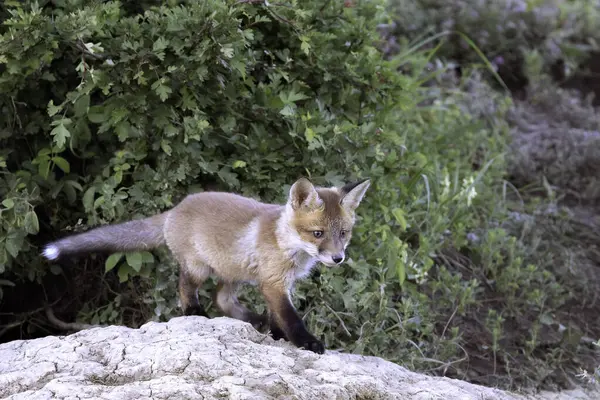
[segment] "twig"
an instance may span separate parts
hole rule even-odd
[[[290,6],[282,4],[272,4],[267,1],[269,0],[238,0],[238,4],[263,4],[268,7],[268,11],[272,16],[281,21],[288,24],[297,30],[297,29],[293,22],[287,19],[276,13],[272,10],[272,6],[288,7],[292,8]]]
[[[88,57],[97,60],[104,60],[107,56],[99,53],[92,53],[85,44],[82,39],[80,39],[74,44],[70,43],[74,48],[82,52],[82,56],[84,57]]]
[[[454,311],[448,320],[443,330],[441,337],[443,338],[449,325],[451,321],[455,315],[458,309],[458,307],[456,307]]]
[[[338,314],[326,303],[324,303],[327,308],[336,316],[340,323],[342,327],[346,333],[348,337],[352,337],[351,333],[349,331],[346,326],[344,322]]]
[[[16,106],[15,101],[13,96],[11,96],[11,100],[14,111],[14,115],[18,124],[20,130],[21,128],[22,130],[22,123],[20,118],[18,114],[18,111]]]
[[[15,322],[5,325],[4,327],[0,332],[0,337],[2,337],[5,333],[11,329],[22,325],[25,321],[26,320],[23,320]]]
[[[243,4],[259,4],[264,3],[265,6],[282,7],[293,8],[293,6],[289,4],[277,3],[269,3],[268,0],[238,0],[238,3]]]
[[[101,327],[104,325],[93,325],[73,322],[69,323],[60,320],[54,315],[53,310],[49,307],[45,308],[46,315],[49,321],[59,329],[68,330],[73,330],[78,331],[97,327]]]

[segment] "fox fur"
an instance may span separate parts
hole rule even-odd
[[[339,266],[345,259],[345,251],[350,241],[355,220],[355,212],[370,184],[368,179],[338,187],[327,188],[317,187],[304,177],[292,184],[286,205],[267,204],[232,193],[220,192],[203,192],[189,195],[168,211],[148,218],[99,227],[52,242],[44,248],[43,255],[51,260],[67,255],[95,252],[120,252],[150,250],[166,244],[180,266],[179,281],[179,301],[185,315],[206,315],[197,297],[197,289],[213,274],[219,281],[214,298],[216,304],[225,315],[251,323],[260,330],[270,329],[272,337],[288,339],[295,345],[320,354],[325,350],[324,344],[310,333],[296,311],[291,300],[294,282],[307,276],[318,261],[329,267]],[[248,283],[257,285],[265,299],[268,307],[268,315],[259,315],[249,310],[239,302],[236,295],[239,284]]]

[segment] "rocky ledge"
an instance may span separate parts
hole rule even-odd
[[[88,329],[68,336],[11,342],[0,345],[0,398],[33,400],[38,399],[268,399],[468,399],[571,399],[590,400],[600,397],[598,392],[571,391],[567,393],[542,393],[526,396],[471,384],[458,380],[420,375],[383,359],[328,351],[323,356],[297,349],[282,340],[277,342],[253,329],[249,324],[228,318],[179,317],[164,323],[150,322],[137,329],[115,326]]]

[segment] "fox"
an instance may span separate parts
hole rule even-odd
[[[145,218],[93,228],[85,232],[71,235],[45,245],[41,254],[50,261],[69,255],[81,255],[93,252],[111,252],[148,251],[165,245],[176,262],[179,270],[178,293],[179,305],[184,315],[207,315],[199,300],[198,290],[209,277],[216,277],[217,284],[212,297],[218,308],[226,316],[247,322],[262,333],[269,332],[275,340],[284,339],[298,347],[319,354],[325,353],[325,345],[309,331],[292,303],[292,298],[295,282],[308,276],[319,261],[329,268],[339,267],[345,259],[356,218],[356,211],[370,185],[370,179],[364,179],[338,187],[317,187],[304,176],[294,182],[290,188],[285,204],[266,203],[231,192],[208,191],[190,194],[173,207],[162,213]],[[241,284],[254,284],[265,299],[267,312],[262,314],[251,311],[239,302],[237,294]]]

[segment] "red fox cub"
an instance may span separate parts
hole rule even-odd
[[[316,187],[305,177],[292,184],[286,205],[267,204],[232,193],[220,192],[203,192],[189,195],[173,208],[161,214],[149,218],[95,228],[48,244],[42,252],[50,261],[65,255],[99,251],[107,252],[148,250],[166,244],[180,266],[179,289],[179,301],[185,315],[206,315],[198,299],[197,290],[210,275],[215,275],[219,282],[214,296],[215,302],[225,315],[251,323],[259,330],[270,329],[274,339],[284,338],[297,346],[321,354],[325,351],[324,344],[309,332],[293,306],[291,298],[295,280],[306,277],[318,261],[331,268],[343,263],[355,220],[355,212],[371,182],[367,179],[337,188]],[[238,302],[236,292],[241,283],[250,283],[258,286],[267,303],[268,316],[260,315],[249,310]]]

